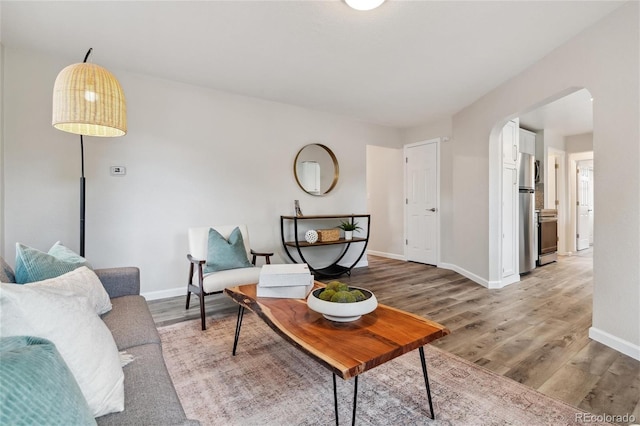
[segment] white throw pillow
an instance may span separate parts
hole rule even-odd
[[[1,283],[0,288],[0,337],[23,335],[45,338],[53,342],[74,376],[94,416],[98,417],[113,412],[124,411],[124,376],[120,363],[118,351],[112,335],[104,323],[95,312],[87,297],[75,295],[72,291],[42,286],[7,284]]]
[[[79,296],[87,297],[93,307],[96,314],[101,315],[111,310],[112,306],[109,296],[95,272],[85,266],[79,268],[64,274],[57,277],[35,282],[23,284],[32,287],[40,287],[44,290],[52,289],[59,289],[68,290]]]

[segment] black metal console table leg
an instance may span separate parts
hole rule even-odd
[[[435,420],[435,415],[433,407],[431,394],[427,371],[426,364],[423,347],[420,347],[419,350],[422,368],[425,381],[426,388],[428,399],[431,416],[432,419]]]
[[[338,405],[336,377],[335,373],[333,373],[333,382],[334,400],[335,418],[336,426],[340,425],[339,424]],[[352,418],[352,426],[355,425],[356,413],[357,400],[358,386],[358,376],[355,376],[354,389],[353,405]]]
[[[244,311],[244,306],[240,305],[239,306],[235,333],[232,354],[234,356],[236,355],[236,351],[237,345],[239,338],[242,322]]]

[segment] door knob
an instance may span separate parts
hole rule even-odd
[[[430,208],[432,209],[427,209],[427,210],[432,212],[436,212],[436,208]]]

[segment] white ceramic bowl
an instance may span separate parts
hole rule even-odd
[[[344,303],[325,301],[317,297],[325,288],[320,288],[311,292],[307,298],[307,304],[310,309],[323,315],[328,320],[339,322],[348,322],[357,320],[363,315],[373,312],[377,306],[377,299],[373,293],[365,289],[354,287],[349,287],[350,291],[356,289],[362,291],[365,295],[366,299],[360,302]]]

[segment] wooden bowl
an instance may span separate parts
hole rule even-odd
[[[310,309],[321,314],[328,320],[339,322],[348,322],[357,320],[363,315],[367,314],[374,311],[378,304],[375,295],[370,291],[365,289],[354,287],[349,287],[349,290],[359,290],[365,295],[365,299],[359,302],[343,303],[332,302],[323,300],[318,297],[324,288],[317,289],[311,292],[307,298],[307,304]]]

